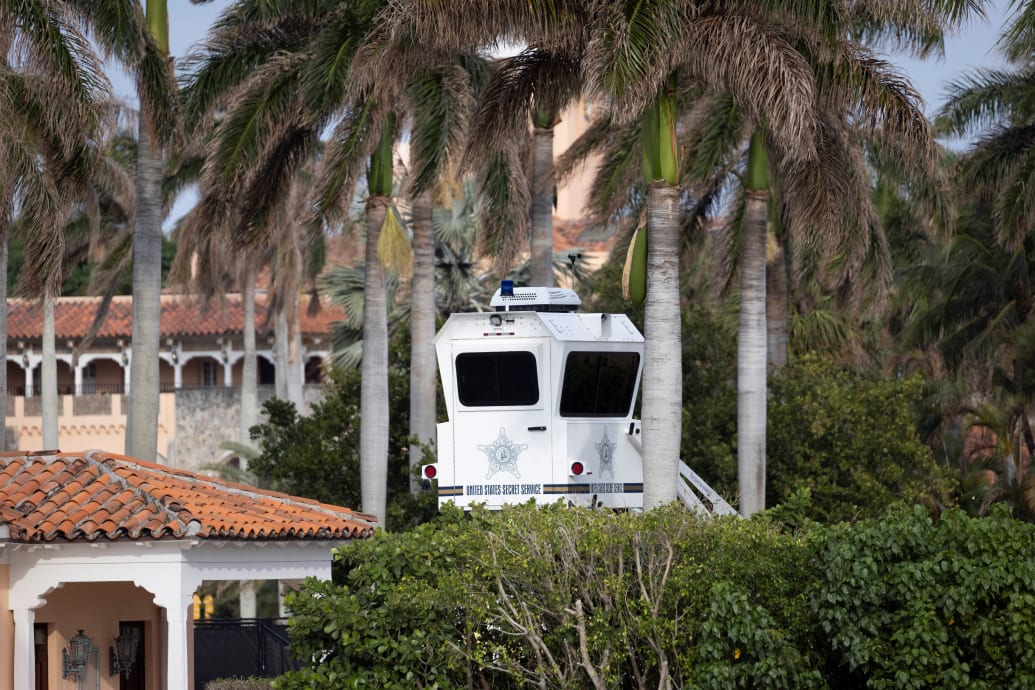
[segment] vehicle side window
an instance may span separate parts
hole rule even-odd
[[[539,402],[539,391],[536,359],[532,352],[525,351],[462,353],[457,356],[455,366],[459,399],[465,407],[478,407],[531,405]]]
[[[639,354],[634,352],[571,352],[566,359],[560,408],[561,415],[565,417],[623,417],[629,414],[632,406],[639,364]]]

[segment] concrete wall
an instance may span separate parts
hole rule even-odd
[[[51,688],[75,687],[68,681],[62,681],[61,651],[80,628],[98,649],[99,668],[91,667],[88,683],[84,687],[97,688],[95,674],[99,672],[101,690],[118,690],[120,678],[109,675],[109,650],[118,634],[118,621],[145,621],[145,662],[148,687],[160,688],[163,681],[163,629],[159,607],[155,607],[151,593],[129,583],[115,582],[70,583],[48,594],[46,604],[35,611],[35,623],[48,624],[48,674]]]
[[[230,452],[219,447],[226,442],[239,442],[240,389],[235,387],[208,387],[210,388],[180,389],[175,392],[176,428],[167,459],[170,466],[189,469],[196,469],[221,462]],[[304,387],[305,412],[322,397],[322,385],[308,385]],[[258,406],[273,396],[274,386],[258,386]]]

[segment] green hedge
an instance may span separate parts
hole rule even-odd
[[[407,534],[385,534],[344,548],[337,554],[347,575],[342,585],[311,581],[290,601],[292,642],[297,655],[319,662],[275,681],[277,689],[374,687],[381,688],[642,688],[673,687],[698,688],[846,688],[1035,687],[1035,563],[1035,527],[1001,514],[975,519],[953,509],[934,521],[922,508],[897,508],[878,520],[826,527],[811,523],[791,531],[774,513],[755,520],[727,519],[704,521],[677,507],[640,514],[521,506],[495,513],[454,511]]]
[[[272,686],[272,680],[267,678],[232,678],[230,679],[219,679],[211,681],[205,684],[205,690],[271,690]]]

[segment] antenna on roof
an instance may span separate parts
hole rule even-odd
[[[510,311],[510,298],[514,298],[514,281],[509,279],[501,280],[500,289],[500,296],[504,304],[504,311]]]

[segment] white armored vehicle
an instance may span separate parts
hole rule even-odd
[[[452,314],[436,336],[435,346],[449,421],[437,424],[437,463],[423,467],[423,478],[437,480],[440,505],[449,501],[464,507],[477,502],[492,508],[533,500],[544,505],[562,500],[574,505],[637,509],[643,506],[643,477],[639,421],[632,417],[643,365],[644,337],[625,315],[576,313],[581,302],[572,290],[557,288],[519,288],[505,280],[490,302],[496,311]],[[733,509],[683,464],[678,494],[689,506],[709,512],[732,513]]]

